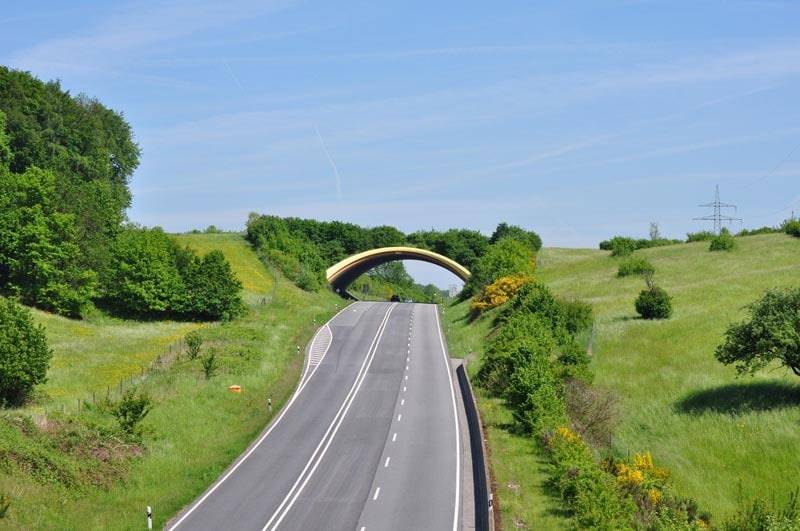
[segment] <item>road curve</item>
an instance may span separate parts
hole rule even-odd
[[[168,525],[166,529],[297,530],[455,530],[459,528],[461,471],[458,424],[454,386],[436,309],[434,305],[358,302],[346,308],[321,328],[310,348],[308,362],[297,392],[274,422],[222,477]]]

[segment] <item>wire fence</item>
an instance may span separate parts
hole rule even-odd
[[[95,405],[105,402],[112,402],[119,399],[128,391],[138,386],[155,373],[161,372],[169,368],[182,359],[188,359],[188,351],[184,336],[168,344],[164,351],[146,365],[140,365],[138,371],[133,371],[114,385],[108,385],[103,389],[96,389],[79,398],[74,399],[74,403],[69,401],[63,402],[54,407],[46,408],[50,411],[58,411],[62,413],[73,411],[72,406],[76,406],[74,411],[80,411],[88,405]]]

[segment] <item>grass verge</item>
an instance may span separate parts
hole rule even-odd
[[[488,454],[494,482],[495,510],[499,509],[502,527],[506,529],[568,529],[572,521],[560,506],[560,499],[551,493],[546,483],[548,464],[534,438],[514,433],[512,413],[501,400],[490,397],[477,386],[473,386],[487,440]],[[488,312],[474,322],[469,321],[469,301],[443,307],[443,323],[451,356],[462,358],[482,350],[482,344],[490,330],[494,312]],[[472,378],[479,365],[469,358],[467,368]]]
[[[199,360],[181,359],[165,369],[149,373],[138,387],[152,397],[155,406],[144,422],[145,433],[142,448],[93,444],[93,439],[106,433],[108,419],[100,419],[96,411],[35,413],[33,423],[17,425],[16,417],[31,415],[31,411],[7,412],[0,435],[0,491],[10,495],[12,505],[2,527],[12,529],[141,529],[144,524],[144,507],[152,505],[157,528],[205,489],[227,467],[271,419],[265,401],[272,398],[276,413],[292,392],[303,366],[295,348],[308,340],[315,329],[313,321],[321,322],[330,317],[343,302],[331,292],[305,293],[281,277],[274,280],[274,296],[267,305],[248,297],[248,315],[234,322],[201,328],[205,353],[213,349],[219,361],[219,371],[210,379],[205,378]],[[56,357],[68,355],[82,356],[86,370],[63,373],[65,364],[52,367],[51,381],[76,390],[90,385],[94,378],[92,358],[107,356],[101,344],[115,341],[114,330],[76,342],[74,328],[53,326],[48,330],[56,347]],[[230,384],[242,385],[243,394],[235,394],[227,390]],[[130,323],[134,326],[172,326],[164,323]],[[102,329],[105,321],[100,320],[92,325]]]

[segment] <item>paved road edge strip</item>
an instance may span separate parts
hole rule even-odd
[[[453,417],[455,426],[456,458],[456,481],[454,511],[453,522],[453,531],[458,531],[459,512],[460,504],[460,474],[461,470],[460,455],[460,435],[458,417],[458,411],[453,383],[452,371],[446,346],[443,337],[441,324],[439,316],[439,310],[438,305],[434,307],[434,312],[436,319],[437,329],[444,363],[449,377],[448,381],[450,388],[453,411]]]
[[[192,504],[189,509],[182,514],[178,520],[167,529],[167,531],[174,531],[189,516],[238,469],[241,465],[263,442],[276,426],[284,417],[286,413],[310,380],[316,370],[320,362],[306,379],[306,369],[298,381],[297,388],[280,412],[278,416],[273,419],[259,438],[234,463],[201,497],[201,498]],[[345,306],[327,321],[323,326],[327,326],[337,317],[352,305]],[[322,328],[321,326],[316,332],[309,344],[313,343]],[[308,359],[305,359],[303,364],[308,366]],[[308,358],[308,347],[306,350],[306,358]]]

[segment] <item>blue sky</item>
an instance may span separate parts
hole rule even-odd
[[[695,205],[709,201],[718,183],[725,201],[737,204],[745,226],[776,224],[800,204],[800,48],[800,2],[773,1],[399,2],[226,1],[199,0],[95,2],[15,2],[0,13],[0,63],[30,71],[42,79],[58,78],[73,93],[84,92],[125,113],[143,150],[141,165],[132,182],[134,198],[130,219],[176,231],[213,224],[230,229],[241,229],[249,211],[352,221],[366,225],[393,224],[406,231],[425,228],[468,227],[490,232],[501,219],[537,230],[550,246],[591,246],[613,234],[647,235],[649,221],[657,221],[667,237],[707,227],[691,219],[706,213]]]

